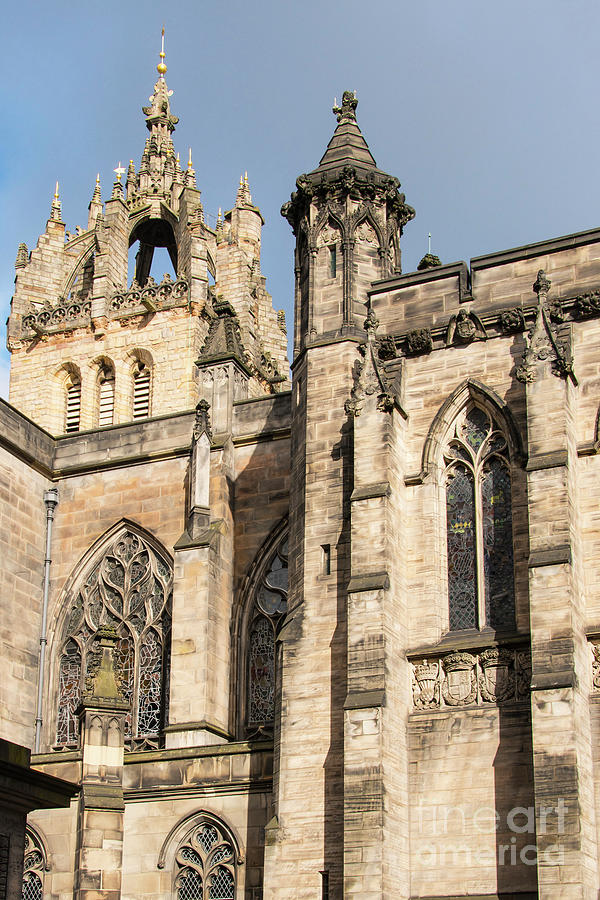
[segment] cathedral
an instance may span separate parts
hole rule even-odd
[[[242,175],[234,205],[210,227],[191,160],[180,162],[163,50],[150,103],[143,110],[147,133],[140,162],[118,167],[109,197],[93,187],[85,229],[65,230],[58,187],[35,249],[19,244],[7,339],[11,355],[10,402],[0,401],[0,648],[0,897],[29,900],[390,900],[591,900],[600,894],[600,562],[600,228],[446,265],[428,252],[415,272],[401,272],[402,233],[415,215],[396,178],[379,169],[357,121],[357,98],[348,90],[333,111],[338,122],[318,166],[300,177],[282,210],[295,239],[291,377],[285,314],[275,309],[260,267],[262,215]],[[156,278],[155,250],[170,259],[172,272]]]

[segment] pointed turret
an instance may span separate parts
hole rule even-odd
[[[296,316],[295,347],[297,351],[321,334],[337,333],[363,326],[368,289],[372,282],[400,272],[400,239],[405,224],[414,217],[415,211],[406,203],[404,194],[399,192],[400,182],[378,168],[356,121],[357,99],[354,92],[344,91],[341,106],[333,105],[338,125],[317,168],[296,180],[297,189],[281,210],[290,223],[298,239],[296,265],[297,280],[296,295],[301,307]],[[339,289],[341,293],[340,302],[334,304],[329,297]]]
[[[59,197],[59,183],[57,180],[56,184],[55,191],[53,199],[51,206],[50,219],[58,222],[62,222],[61,215],[61,203]]]
[[[365,168],[376,169],[376,163],[357,123],[356,116],[356,109],[358,102],[354,92],[344,91],[341,106],[334,105],[333,111],[337,118],[338,125],[318,166],[319,171],[343,168],[346,164]]]
[[[88,230],[93,229],[95,226],[99,215],[102,215],[103,210],[101,196],[100,177],[98,172],[92,198],[88,207]]]

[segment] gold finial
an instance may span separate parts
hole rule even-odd
[[[243,187],[243,176],[241,173],[239,183],[240,187]]]
[[[165,29],[163,25],[161,35],[161,50],[159,54],[160,60],[159,64],[157,66],[157,70],[161,78],[163,78],[167,71],[167,67],[164,61],[166,55],[164,49],[164,41]]]
[[[55,200],[59,200],[59,183],[57,180],[56,184],[54,198]]]
[[[245,171],[244,176],[244,184],[247,188],[248,184],[248,175],[247,171]]]
[[[192,169],[192,150],[193,149],[189,148],[188,168],[188,169]]]
[[[113,170],[117,176],[117,180],[120,184],[122,175],[126,172],[125,168],[121,166],[121,162],[119,161],[118,167],[114,170]]]
[[[96,185],[99,186],[100,186],[100,177],[99,173],[97,173],[96,180]]]

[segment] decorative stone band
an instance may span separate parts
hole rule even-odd
[[[160,284],[154,284],[150,278],[143,288],[134,282],[127,292],[118,292],[113,295],[109,303],[108,314],[110,318],[122,318],[142,314],[149,311],[187,305],[189,297],[189,286],[187,281],[183,279],[172,280],[169,276],[165,276]]]
[[[412,677],[413,706],[415,710],[427,710],[454,707],[500,705],[528,700],[531,680],[531,662],[529,649],[522,647],[501,648],[497,647],[474,652],[454,651],[437,658],[425,658],[411,661]]]
[[[31,313],[23,318],[23,328],[25,332],[31,332],[38,335],[62,332],[88,326],[91,321],[91,301],[79,301],[66,304],[61,303],[53,308],[45,308],[35,314]]]

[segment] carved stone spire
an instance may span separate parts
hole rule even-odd
[[[59,183],[57,180],[56,184],[55,191],[53,199],[51,206],[50,219],[58,222],[62,222],[61,215],[61,203],[59,197]]]
[[[527,344],[522,363],[516,370],[516,376],[519,381],[529,383],[537,380],[547,367],[550,360],[552,373],[559,377],[570,377],[575,385],[577,382],[567,345],[559,341],[551,322],[547,299],[551,286],[551,282],[547,277],[544,270],[539,270],[533,288],[538,297],[538,303],[535,323],[527,338]]]
[[[16,259],[15,264],[16,269],[25,267],[28,263],[29,259],[29,255],[27,245],[24,243],[20,243],[18,247]]]
[[[103,210],[101,196],[100,177],[98,172],[96,177],[96,181],[91,201],[88,207],[89,212],[88,215],[88,230],[94,228],[99,215],[101,215]]]
[[[210,415],[209,417],[210,404],[205,400],[201,398],[196,407],[195,421],[193,428],[192,439],[193,443],[198,441],[202,434],[206,434],[210,442],[212,439],[212,433],[210,425]]]
[[[177,116],[172,115],[170,109],[170,98],[173,92],[169,91],[164,76],[168,68],[164,61],[165,57],[164,46],[164,28],[162,38],[162,45],[160,55],[160,61],[157,67],[159,78],[154,87],[154,92],[149,98],[150,106],[141,108],[146,117],[146,124],[149,131],[157,136],[164,137],[171,134],[179,120]]]
[[[236,198],[236,206],[239,208],[253,206],[251,193],[250,191],[247,172],[245,172],[243,177],[240,174],[240,180]]]

